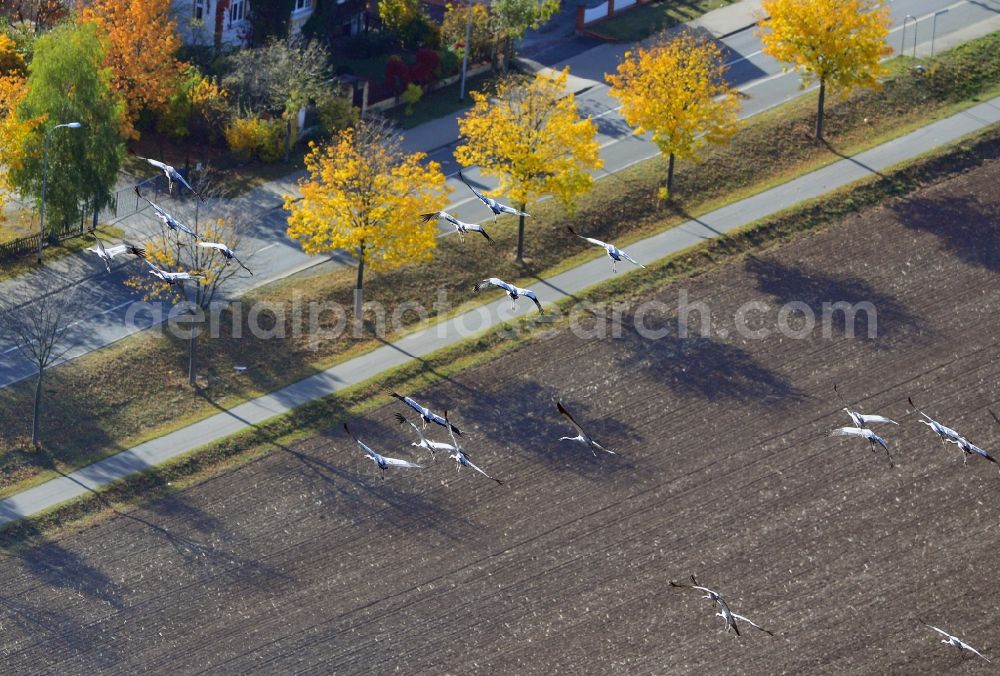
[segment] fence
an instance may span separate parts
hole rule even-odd
[[[135,193],[135,187],[131,186],[116,191],[112,196],[110,202],[97,213],[97,220],[107,223],[119,221],[138,212],[145,204]],[[86,234],[94,221],[94,210],[88,207],[82,210],[79,224],[64,224],[58,229],[49,229],[43,245],[50,245]],[[27,253],[37,251],[39,234],[28,236],[0,243],[0,260],[8,260]],[[137,184],[145,196],[155,201],[160,195],[169,193],[169,185],[165,175],[160,174]]]

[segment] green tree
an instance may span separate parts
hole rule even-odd
[[[231,57],[232,71],[223,81],[224,86],[233,93],[237,107],[256,113],[266,112],[286,117],[286,143],[290,144],[292,133],[291,119],[299,110],[310,102],[318,102],[328,98],[333,74],[329,64],[329,53],[319,41],[311,41],[303,45],[295,44],[288,40],[273,40],[265,46],[255,49],[240,50]],[[287,159],[289,144],[284,150]]]
[[[493,0],[489,5],[496,31],[502,36],[504,44],[503,52],[504,56],[503,68],[506,69],[512,56],[514,44],[530,28],[536,28],[550,19],[559,10],[559,0]]]
[[[62,129],[50,135],[48,146],[48,179],[46,193],[47,222],[63,224],[79,219],[85,205],[97,210],[109,202],[123,153],[122,125],[125,106],[111,88],[111,71],[104,66],[105,50],[95,24],[64,24],[37,39],[27,81],[28,92],[18,108],[18,117],[24,120],[46,116],[46,122],[25,138],[24,162],[11,173],[11,182],[24,194],[41,199],[44,164],[43,148],[45,133],[59,123],[79,122],[84,126],[80,129]]]

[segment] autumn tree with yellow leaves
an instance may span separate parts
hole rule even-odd
[[[884,0],[764,0],[760,9],[765,16],[757,26],[764,52],[800,71],[804,87],[816,80],[819,84],[819,96],[815,138],[823,139],[824,110],[827,85],[845,92],[857,86],[879,88],[878,77],[884,73],[880,59],[892,51],[885,41],[890,26],[889,7]]]
[[[589,118],[581,118],[573,94],[565,94],[568,68],[552,78],[540,73],[528,83],[516,76],[503,79],[497,86],[495,93],[471,92],[475,104],[459,121],[460,135],[466,142],[455,150],[456,160],[464,166],[477,165],[483,174],[497,177],[501,182],[494,194],[507,195],[523,213],[533,201],[543,195],[552,195],[571,210],[576,198],[590,189],[593,179],[587,170],[601,168],[595,123]],[[523,262],[524,240],[524,216],[519,216],[517,262]]]
[[[675,158],[696,157],[701,148],[708,143],[724,143],[736,132],[739,103],[735,93],[726,80],[721,51],[715,43],[684,33],[650,47],[627,52],[616,73],[606,76],[612,87],[609,94],[622,102],[622,115],[638,134],[651,132],[653,141],[668,159],[666,196],[671,195]]]
[[[22,120],[18,115],[17,111],[27,92],[25,76],[26,68],[23,58],[17,51],[14,42],[7,35],[0,33],[0,209],[4,205],[6,194],[11,188],[8,178],[8,171],[21,169],[23,163],[26,140],[40,123],[44,121],[44,116],[37,116]],[[4,216],[0,210],[0,220]]]
[[[166,106],[175,86],[183,65],[174,57],[182,42],[171,17],[171,4],[162,0],[92,0],[78,14],[80,22],[95,22],[107,38],[108,44],[105,64],[112,69],[112,88],[121,95],[127,106],[123,122],[123,136],[136,139],[139,135],[134,126],[142,110],[159,112]]]
[[[420,214],[439,211],[446,206],[448,189],[439,164],[435,162],[424,163],[425,153],[405,154],[398,134],[383,120],[363,119],[355,127],[341,130],[336,139],[324,148],[313,143],[304,161],[310,176],[299,181],[300,200],[285,194],[285,209],[290,212],[288,232],[308,254],[328,253],[343,248],[358,260],[355,294],[355,320],[361,322],[363,278],[366,265],[376,269],[389,269],[406,264],[429,260],[436,246],[437,222],[421,223]]]

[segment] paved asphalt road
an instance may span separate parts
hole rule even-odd
[[[505,297],[384,346],[273,393],[251,401],[72,473],[0,501],[0,525],[54,506],[100,486],[255,425],[299,405],[363,381],[381,371],[427,355],[451,343],[520,316],[537,314],[533,305],[522,298],[514,311]],[[631,252],[649,262],[733,230],[806,199],[817,196],[1000,121],[1000,97],[848,159],[844,160],[631,245]],[[549,279],[539,279],[532,285],[544,307],[612,277],[609,261],[604,255]]]
[[[121,284],[136,263],[121,263],[109,277],[96,259],[74,257],[46,274],[56,286],[81,279],[79,303],[88,308],[88,316],[72,328],[67,338],[73,346],[62,359],[70,359],[111,343],[159,321],[150,312],[136,312],[138,296]],[[348,256],[312,257],[304,254],[285,232],[285,213],[281,207],[281,194],[295,191],[296,175],[254,191],[225,207],[249,220],[241,250],[255,252],[249,264],[255,276],[244,275],[227,291],[230,296],[327,260],[348,262]],[[604,167],[594,175],[608,175],[657,154],[657,150],[647,139],[635,136],[617,112],[617,101],[609,97],[602,73],[613,69],[628,46],[603,44],[552,65],[556,69],[569,64],[572,74],[593,82],[576,96],[582,113],[593,116],[598,125]],[[913,20],[907,20],[906,50],[909,54],[916,34],[919,55],[928,51],[934,12],[949,9],[937,19],[936,42],[937,50],[1000,28],[1000,0],[897,0],[891,4],[893,25],[888,41],[897,51],[900,47],[903,20],[907,15],[917,18],[915,34]],[[743,30],[724,39],[731,81],[750,97],[743,102],[741,117],[747,117],[801,94],[796,73],[782,73],[780,64],[760,52],[760,43],[752,30]],[[0,339],[0,388],[33,375],[35,371],[11,342]],[[474,222],[485,221],[485,210],[455,177],[450,178],[455,203],[447,208],[460,218]],[[452,144],[432,149],[429,158],[440,162],[448,175],[457,171]],[[139,237],[151,221],[147,213],[120,223],[126,232]],[[190,222],[189,203],[176,204],[167,198],[164,207]],[[491,179],[484,179],[473,166],[465,175],[486,190],[496,183]],[[30,276],[23,281],[33,289],[41,288],[39,280]],[[412,145],[420,146],[420,139],[409,139]]]

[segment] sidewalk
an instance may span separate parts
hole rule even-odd
[[[383,371],[425,356],[470,336],[534,311],[532,305],[521,302],[513,312],[505,297],[418,332],[267,395],[96,463],[64,477],[56,479],[0,501],[0,526],[46,510],[131,474],[156,465],[263,422],[303,404],[372,378]],[[805,200],[819,196],[968,135],[1000,121],[1000,96],[848,159],[841,161],[628,246],[631,252],[645,262],[657,260],[704,241],[713,239]],[[605,256],[596,256],[593,260],[532,286],[545,306],[613,278]]]

